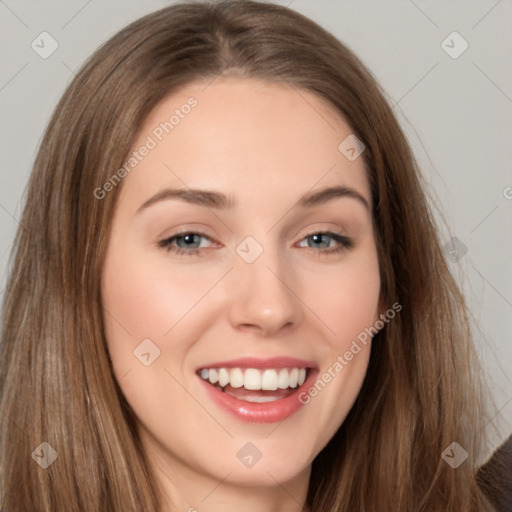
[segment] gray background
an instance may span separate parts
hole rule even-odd
[[[288,6],[308,16],[330,31],[357,53],[381,83],[414,149],[428,185],[428,192],[439,209],[438,216],[447,222],[441,229],[443,243],[455,247],[450,264],[469,301],[475,321],[482,328],[477,334],[478,347],[496,402],[497,431],[489,429],[490,451],[512,432],[512,348],[510,330],[512,315],[512,168],[512,59],[512,0],[447,1],[405,0],[382,1],[318,0],[279,0],[280,4]],[[173,2],[165,1],[64,0],[58,1],[0,0],[0,100],[2,119],[0,130],[0,301],[3,293],[10,248],[22,206],[22,196],[43,130],[57,101],[81,64],[99,45],[132,20]],[[49,50],[49,38],[42,44],[40,34],[46,30],[57,42],[59,47],[45,60],[30,46],[33,41]],[[453,58],[463,47],[464,39],[469,45],[465,52]],[[449,36],[455,30],[463,39]],[[459,242],[448,242],[455,236]]]

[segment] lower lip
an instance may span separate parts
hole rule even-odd
[[[304,383],[293,391],[289,396],[269,402],[259,403],[250,402],[238,399],[226,393],[219,390],[205,380],[198,376],[203,385],[213,401],[223,409],[240,420],[255,423],[270,423],[281,422],[299,410],[305,404],[299,400],[299,396],[304,397],[306,391],[315,381],[318,370],[314,369],[309,369],[309,374]]]

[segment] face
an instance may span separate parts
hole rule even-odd
[[[371,342],[363,333],[378,320],[380,282],[371,211],[371,197],[362,157],[350,160],[337,148],[352,130],[327,104],[310,92],[250,79],[220,78],[209,84],[196,82],[167,97],[151,112],[132,147],[139,155],[136,166],[123,178],[114,216],[102,276],[102,294],[108,346],[118,382],[137,419],[140,434],[149,457],[161,471],[174,474],[199,474],[203,477],[243,484],[269,485],[269,474],[280,483],[307,475],[312,461],[341,425],[358,395],[367,369]]]

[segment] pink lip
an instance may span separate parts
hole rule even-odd
[[[205,368],[219,368],[223,367],[228,368],[257,368],[261,369],[270,368],[285,368],[289,367],[306,368],[317,368],[317,364],[312,361],[308,361],[290,357],[276,357],[264,359],[249,357],[245,357],[226,361],[224,361],[206,364],[197,368],[196,371]]]
[[[281,422],[299,410],[305,404],[298,399],[308,389],[312,386],[316,379],[318,370],[309,366],[310,370],[304,383],[293,391],[289,396],[270,402],[256,403],[238,399],[217,389],[205,380],[198,376],[199,380],[213,402],[233,416],[240,420],[255,423],[270,423]],[[297,359],[291,365],[289,360],[280,367],[287,367],[285,366],[297,367]],[[268,364],[268,360],[266,360],[264,365],[258,367],[277,367]],[[227,367],[229,366],[220,363],[219,367]],[[237,367],[244,366],[235,364],[229,367]]]

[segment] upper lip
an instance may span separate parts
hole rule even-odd
[[[261,369],[270,368],[316,368],[317,366],[316,362],[290,357],[279,357],[265,358],[243,357],[240,358],[210,363],[207,363],[197,368],[197,370],[215,368],[257,368]]]

